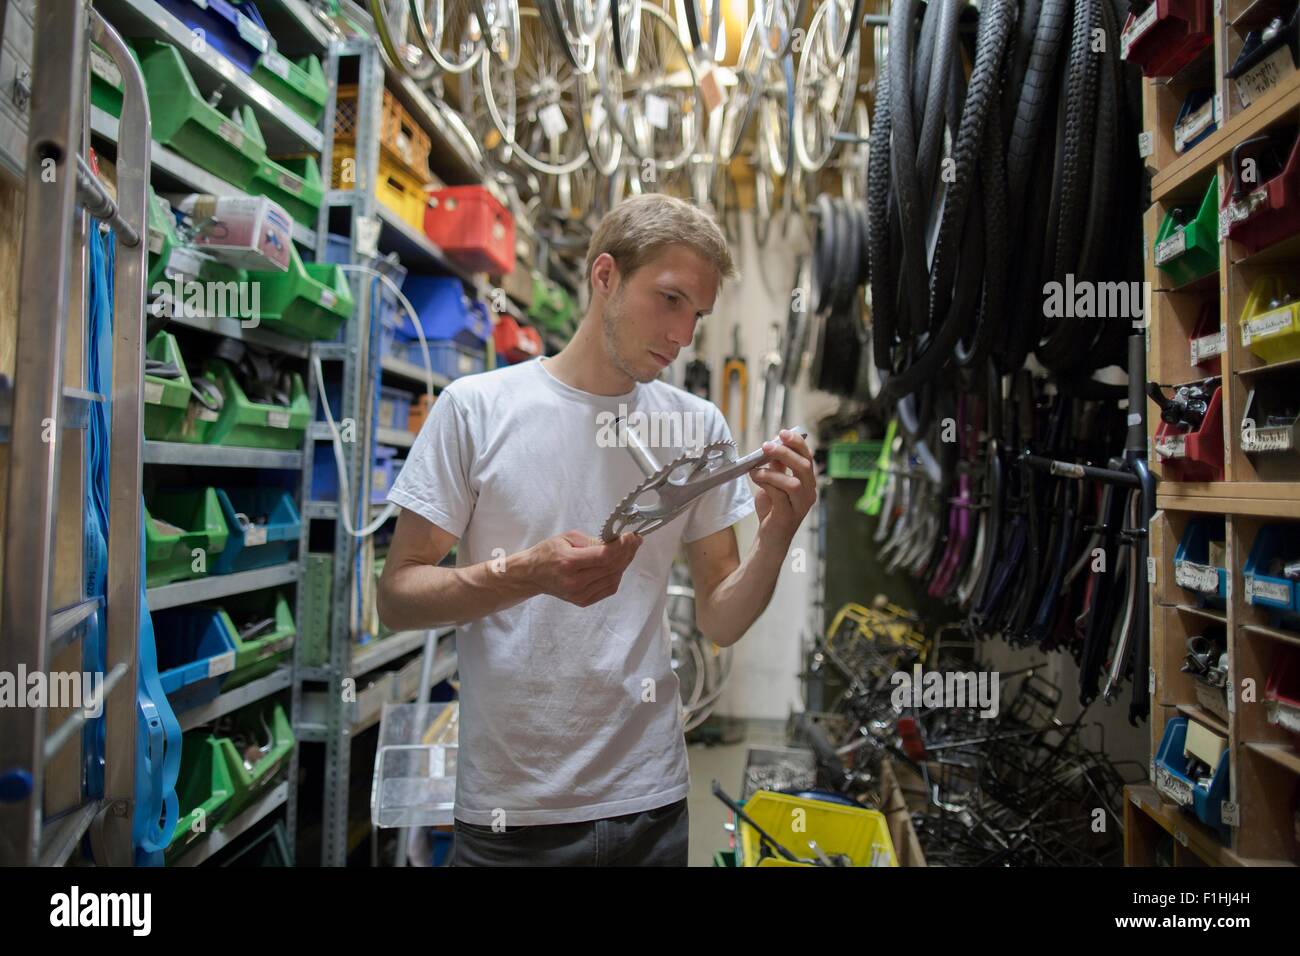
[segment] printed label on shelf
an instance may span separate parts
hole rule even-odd
[[[321,305],[327,308],[333,308],[337,303],[337,296],[332,290],[326,289],[320,290],[319,300]]]
[[[187,246],[175,246],[169,257],[167,268],[168,272],[189,276],[199,275],[204,259]]]
[[[232,122],[227,120],[222,122],[218,128],[218,135],[237,149],[243,149],[245,138],[244,132]]]
[[[143,394],[145,403],[152,404],[161,404],[164,391],[164,387],[163,383],[145,380],[144,385]]]
[[[286,173],[280,173],[278,176],[278,181],[280,188],[295,195],[301,195],[305,184],[293,175]]]
[[[231,650],[210,658],[208,664],[208,678],[213,678],[233,671],[235,664],[235,651]]]
[[[1265,60],[1245,73],[1236,80],[1236,91],[1244,107],[1250,107],[1254,101],[1281,83],[1286,77],[1295,72],[1295,67],[1289,47],[1284,45]]]
[[[1154,135],[1149,131],[1144,131],[1139,134],[1138,139],[1139,154],[1141,158],[1147,158],[1153,155],[1155,150],[1154,143]]]
[[[1249,602],[1254,603],[1259,599],[1289,606],[1292,599],[1292,588],[1288,583],[1275,581],[1265,581],[1254,578]]]
[[[1152,556],[1147,556],[1147,575],[1148,583],[1152,585],[1156,584],[1157,573],[1156,569],[1157,565],[1156,559]]]
[[[648,122],[657,129],[664,130],[668,128],[669,118],[668,101],[654,94],[646,94],[644,101],[645,114]]]
[[[91,46],[91,69],[94,74],[114,87],[121,88],[123,84],[122,75],[116,64],[108,54],[97,46]]]
[[[203,407],[197,414],[197,418],[201,421],[208,422],[215,422],[219,420],[219,412]]]
[[[244,530],[244,547],[254,547],[265,545],[268,539],[268,531],[266,525],[251,525]]]
[[[1155,258],[1156,264],[1162,264],[1184,253],[1187,247],[1186,233],[1181,229],[1174,234],[1167,237],[1156,246]]]
[[[566,120],[558,104],[551,103],[539,112],[539,117],[544,131],[548,138],[560,137],[568,129]]]
[[[1293,325],[1293,310],[1291,306],[1282,307],[1255,317],[1242,324],[1242,339],[1243,345],[1248,345],[1255,340],[1272,336],[1291,329]]]
[[[1121,59],[1128,60],[1133,44],[1140,38],[1157,22],[1159,15],[1159,7],[1158,3],[1152,3],[1129,27],[1123,30],[1121,37]]]
[[[1254,576],[1250,574],[1244,574],[1244,590],[1246,603],[1253,603],[1254,595]]]
[[[1221,242],[1228,237],[1232,218],[1231,204],[1229,207],[1221,210],[1219,214],[1217,236],[1219,241]]]
[[[241,38],[251,45],[257,48],[259,52],[264,53],[268,51],[270,45],[268,33],[258,26],[249,18],[241,13],[237,13],[237,30]]]
[[[288,59],[277,52],[271,51],[266,53],[261,62],[262,65],[270,72],[284,80],[288,80],[289,73],[291,64]]]
[[[1216,593],[1218,589],[1219,577],[1217,568],[1188,561],[1180,561],[1175,563],[1175,583],[1181,587],[1203,593]]]
[[[150,229],[149,234],[148,250],[150,254],[156,255],[161,253],[165,240],[165,236],[159,231]]]
[[[1293,449],[1293,435],[1290,427],[1280,426],[1265,428],[1256,428],[1252,430],[1243,430],[1242,439],[1242,447],[1244,451],[1261,452],[1286,451]]]
[[[1226,333],[1223,329],[1219,332],[1193,339],[1191,343],[1191,365],[1198,365],[1202,360],[1223,354],[1226,350]]]
[[[275,410],[268,410],[266,417],[266,424],[270,427],[282,429],[288,429],[290,426],[290,421],[291,417],[289,411]]]
[[[1186,458],[1186,435],[1173,435],[1160,437],[1155,444],[1156,453],[1161,459]]]
[[[1207,128],[1214,119],[1214,100],[1206,100],[1204,105],[1175,128],[1174,135],[1174,141],[1175,151],[1180,153],[1184,151],[1189,141],[1197,136]]]
[[[1220,813],[1221,818],[1224,823],[1232,827],[1240,827],[1239,805],[1231,801],[1225,800],[1221,802]]]

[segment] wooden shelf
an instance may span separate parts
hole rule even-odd
[[[1189,604],[1177,604],[1176,609],[1181,612],[1226,625],[1227,619],[1225,612]]]
[[[1244,743],[1247,749],[1263,756],[1296,774],[1300,776],[1300,756],[1293,747],[1287,744],[1256,742],[1252,741]]]
[[[1226,738],[1230,736],[1229,727],[1222,722],[1220,718],[1196,704],[1180,704],[1176,705],[1179,712],[1183,715],[1198,722]]]
[[[1133,807],[1175,839],[1177,843],[1190,850],[1205,864],[1213,866],[1241,866],[1248,865],[1229,848],[1222,845],[1211,830],[1173,804],[1164,801],[1158,791],[1151,784],[1138,784],[1125,787],[1126,807]],[[1150,865],[1145,861],[1130,859],[1132,844],[1128,842],[1132,826],[1126,826],[1126,865]]]
[[[1300,518],[1300,493],[1296,492],[1297,483],[1287,482],[1270,483],[1248,482],[1215,483],[1213,493],[1200,495],[1182,495],[1165,493],[1165,484],[1158,485],[1157,506],[1162,509],[1272,518]],[[1280,493],[1286,489],[1292,489],[1291,495]],[[1267,494],[1255,489],[1267,488]]]
[[[1244,633],[1260,636],[1278,642],[1300,647],[1300,635],[1275,628],[1259,625],[1243,624],[1239,626]]]

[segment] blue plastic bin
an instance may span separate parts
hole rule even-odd
[[[185,710],[209,702],[220,693],[226,675],[234,669],[236,653],[234,637],[217,609],[197,606],[188,606],[152,612],[160,678],[163,688],[175,710]]]
[[[486,307],[481,303],[471,301],[465,294],[462,282],[458,278],[421,275],[407,276],[403,291],[418,315],[426,338],[430,340],[454,340],[471,348],[479,348],[491,337],[491,323]],[[397,327],[397,340],[406,342],[419,341],[414,326],[407,317],[403,316]]]
[[[402,308],[397,297],[388,284],[373,277],[369,277],[373,283],[372,296],[376,302],[377,315],[380,321],[380,354],[385,357],[393,353],[393,346],[396,335],[398,315]],[[350,262],[351,249],[349,237],[330,233],[327,238],[325,262],[345,265]],[[396,261],[389,259],[376,259],[366,265],[388,276],[403,292],[407,274],[406,268]],[[340,329],[339,342],[345,339],[347,329]],[[366,278],[365,273],[349,273],[362,278]]]
[[[301,532],[301,518],[290,493],[280,488],[247,488],[217,489],[217,495],[230,532],[226,547],[213,563],[212,573],[224,574],[256,569],[285,563],[291,560],[296,552]],[[251,519],[266,515],[266,522],[244,529],[237,518],[240,513]]]
[[[371,478],[372,490],[371,499],[372,503],[381,504],[386,501],[388,493],[396,476],[395,466],[397,450],[393,446],[376,446],[372,466],[372,473]]]
[[[1157,790],[1207,825],[1217,830],[1226,838],[1228,831],[1221,818],[1222,803],[1229,793],[1229,748],[1224,750],[1214,770],[1208,786],[1203,786],[1187,774],[1188,759],[1184,752],[1188,727],[1188,717],[1176,717],[1168,721],[1155,760]]]
[[[486,352],[473,349],[451,340],[430,340],[428,344],[431,369],[433,373],[451,379],[484,371],[486,367]],[[409,362],[424,368],[424,359],[419,342],[405,344],[400,354]]]
[[[1177,547],[1174,560],[1175,580],[1179,586],[1193,593],[1200,606],[1226,607],[1227,583],[1227,569],[1209,564],[1209,549],[1211,541],[1225,541],[1225,523],[1222,515],[1206,515],[1193,518],[1189,521]]]
[[[321,443],[316,446],[313,462],[311,501],[338,502],[338,477],[331,444]],[[381,503],[386,500],[387,492],[397,473],[395,457],[396,450],[389,446],[377,445],[372,460],[372,502]]]
[[[259,59],[271,46],[270,36],[255,5],[248,2],[237,6],[224,0],[159,0],[160,5],[193,30],[202,30],[205,42],[223,55],[242,71],[251,75]]]
[[[1277,619],[1294,620],[1300,613],[1300,600],[1295,583],[1282,575],[1280,563],[1300,559],[1300,524],[1274,523],[1260,528],[1251,547],[1243,571],[1247,603],[1269,609]]]
[[[378,411],[379,419],[379,426],[393,428],[403,431],[407,430],[407,420],[410,407],[414,400],[413,394],[407,391],[386,386],[381,386]]]

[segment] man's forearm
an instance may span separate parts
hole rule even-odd
[[[414,563],[386,571],[379,590],[378,607],[381,619],[394,630],[416,630],[465,623],[509,608],[539,593],[527,571],[527,557],[522,553],[461,568],[446,568]]]
[[[736,643],[764,611],[769,603],[789,549],[790,540],[764,539],[761,532],[750,551],[733,572],[719,583],[708,598],[696,602],[697,623],[707,639],[720,646],[728,646]]]

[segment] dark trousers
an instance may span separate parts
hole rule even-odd
[[[454,821],[452,866],[686,866],[688,853],[688,822],[687,799],[642,812],[584,822],[512,827],[496,830],[491,827]]]

